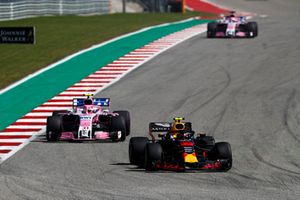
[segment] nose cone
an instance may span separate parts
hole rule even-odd
[[[195,154],[196,153],[190,153],[192,154],[185,153],[184,156],[184,162],[187,163],[198,163],[198,160]]]

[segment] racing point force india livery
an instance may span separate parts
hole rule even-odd
[[[208,23],[207,28],[207,38],[253,38],[257,36],[258,34],[258,26],[256,22],[247,22],[245,16],[235,16],[233,13],[235,12],[232,12],[232,14],[228,16],[226,16],[222,19],[218,21]]]
[[[184,118],[174,118],[174,122],[153,122],[149,124],[149,132],[151,139],[150,141],[147,137],[131,137],[129,144],[129,157],[130,163],[138,166],[144,168],[149,171],[162,170],[183,171],[191,169],[192,170],[209,170],[226,171],[230,169],[232,165],[232,153],[230,144],[226,142],[218,142],[217,144],[212,136],[206,136],[203,132],[196,136],[192,128],[192,124],[189,122],[183,122]],[[157,136],[161,139],[156,139],[154,135],[155,132],[159,132]]]
[[[119,111],[109,112],[110,98],[92,98],[91,95],[87,95],[86,94],[87,98],[81,98],[73,99],[73,105],[72,110],[62,110],[54,111],[51,117],[47,117],[46,134],[47,141],[68,140],[110,140],[116,142],[120,141],[124,141],[130,133],[130,115],[128,111]]]

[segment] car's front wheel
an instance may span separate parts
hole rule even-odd
[[[216,34],[217,26],[217,22],[211,22],[207,24],[207,38],[214,38]]]
[[[129,146],[129,159],[131,164],[138,165],[138,166],[143,167],[145,160],[145,152],[146,144],[149,143],[148,138],[146,137],[133,137],[130,139]]]
[[[156,143],[149,143],[146,145],[145,156],[145,169],[148,171],[153,171],[157,170],[157,169],[155,165],[158,161],[161,161],[162,157],[162,148],[160,144]]]
[[[126,136],[130,135],[130,130],[131,122],[130,115],[129,111],[114,111],[114,113],[117,113],[124,118],[125,122],[126,130]]]
[[[47,118],[46,133],[46,137],[47,141],[57,141],[61,133],[62,124],[62,120],[61,116],[55,115],[56,116],[51,116]]]
[[[125,141],[126,137],[126,127],[124,118],[121,116],[113,116],[111,119],[111,131],[117,132],[119,135],[119,131],[121,135],[116,138],[117,139],[113,138],[113,141]]]
[[[217,156],[216,154],[217,159],[223,159],[227,160],[226,165],[222,167],[224,168],[222,170],[228,171],[227,170],[231,169],[232,165],[232,156],[231,145],[229,143],[225,142],[219,142],[215,144],[216,152]]]
[[[247,25],[249,33],[252,33],[252,36],[250,35],[251,38],[256,37],[257,37],[258,33],[258,26],[256,22],[248,22]]]

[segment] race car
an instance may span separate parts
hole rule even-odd
[[[192,122],[184,122],[184,118],[174,118],[174,122],[151,122],[149,125],[149,131],[150,139],[147,137],[131,137],[129,144],[129,157],[130,163],[148,171],[165,170],[177,171],[196,170],[204,170],[227,171],[232,168],[232,153],[230,144],[226,142],[215,142],[214,138],[203,133],[196,134],[192,129]],[[155,137],[156,133],[159,138]]]
[[[236,16],[233,11],[230,15],[226,16],[222,19],[218,21],[208,23],[207,28],[207,38],[253,38],[257,36],[258,34],[258,26],[256,22],[247,22],[245,16]]]
[[[79,98],[73,99],[72,104],[72,109],[68,110],[58,110],[53,112],[51,116],[47,118],[46,133],[46,137],[48,141],[67,140],[110,140],[116,142],[120,141],[124,141],[130,133],[130,113],[127,111],[117,111],[111,112],[109,111],[110,99],[108,98],[93,98],[91,94],[87,94],[85,98]]]

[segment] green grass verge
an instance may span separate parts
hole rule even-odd
[[[203,15],[207,16],[207,13],[202,13],[188,12],[184,14],[153,14],[149,13],[129,14],[116,14],[92,16],[58,16],[31,18],[21,20],[0,22],[0,27],[11,26],[36,26],[36,45],[12,44],[0,44],[0,89],[1,89],[42,68],[80,50],[102,42],[126,33],[132,32],[148,26],[181,20],[195,16]]]

